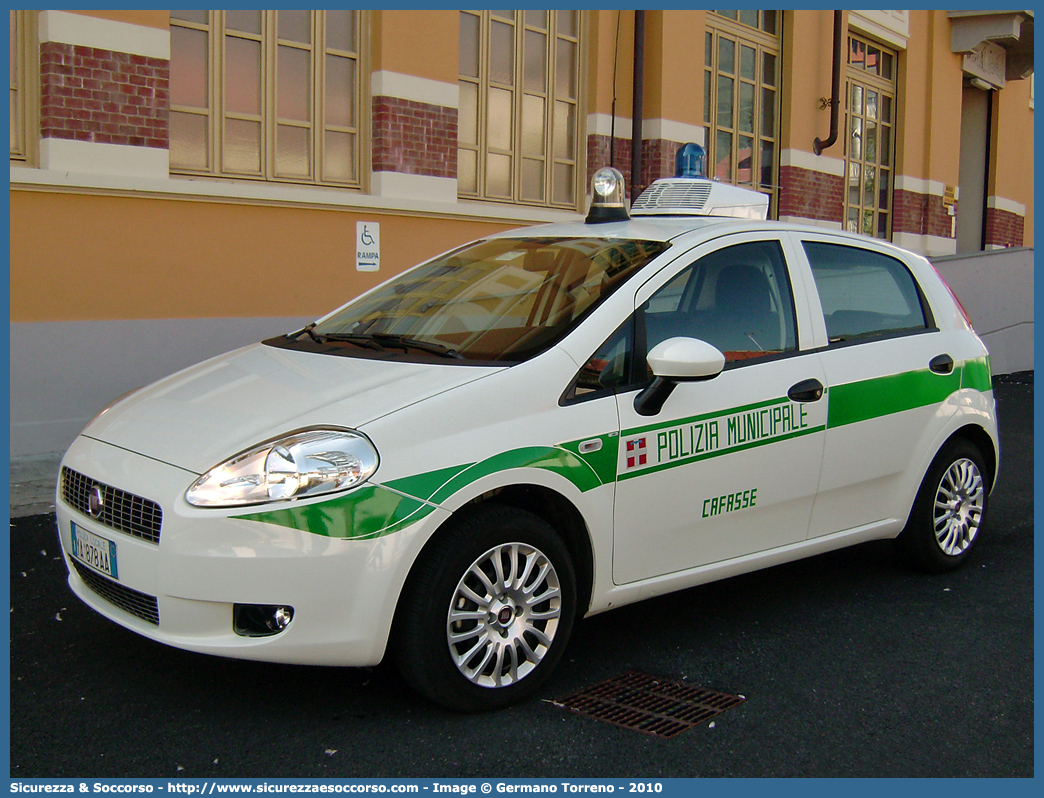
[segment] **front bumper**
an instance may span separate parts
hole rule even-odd
[[[56,507],[59,535],[69,571],[69,585],[76,595],[99,613],[144,636],[183,649],[245,659],[290,663],[354,666],[376,665],[383,657],[399,593],[412,564],[428,536],[448,514],[439,509],[395,533],[371,539],[345,540],[262,522],[231,517],[237,511],[193,508],[182,497],[196,474],[81,436],[64,457],[62,465],[103,483],[158,502],[164,511],[159,543],[150,542],[104,525],[65,501],[59,488]],[[267,637],[242,637],[233,632],[233,604],[291,605],[295,617],[283,632]],[[117,578],[111,579],[71,558],[72,524],[116,544]],[[154,600],[158,625],[134,603]]]

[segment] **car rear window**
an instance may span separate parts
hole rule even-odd
[[[929,325],[922,298],[912,274],[900,260],[873,251],[845,245],[804,241],[803,246],[811,266],[823,310],[829,341],[833,343],[911,331],[925,330]]]

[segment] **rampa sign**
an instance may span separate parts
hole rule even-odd
[[[356,270],[362,272],[374,272],[379,271],[380,261],[380,223],[358,221],[357,225],[356,246]]]

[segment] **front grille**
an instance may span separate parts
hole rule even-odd
[[[62,492],[64,500],[101,524],[152,543],[159,543],[162,520],[162,509],[155,502],[97,481],[67,467],[63,467],[61,476]],[[102,501],[100,515],[92,515],[90,511],[90,496],[95,487],[101,491]]]
[[[72,562],[78,575],[88,588],[105,600],[122,610],[141,619],[158,626],[159,620],[158,601],[156,597],[125,586],[102,575],[73,559]]]
[[[579,690],[552,703],[577,713],[656,736],[670,738],[711,718],[745,701],[742,697],[707,690],[679,682],[659,679],[644,673],[631,671],[584,689]]]

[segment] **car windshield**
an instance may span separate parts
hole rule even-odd
[[[540,353],[558,341],[635,272],[670,246],[668,242],[593,238],[504,238],[479,241],[415,268],[317,323],[310,333],[316,343],[348,345],[356,350],[345,354],[373,355],[375,350],[397,349],[414,355],[497,362],[520,362]]]

